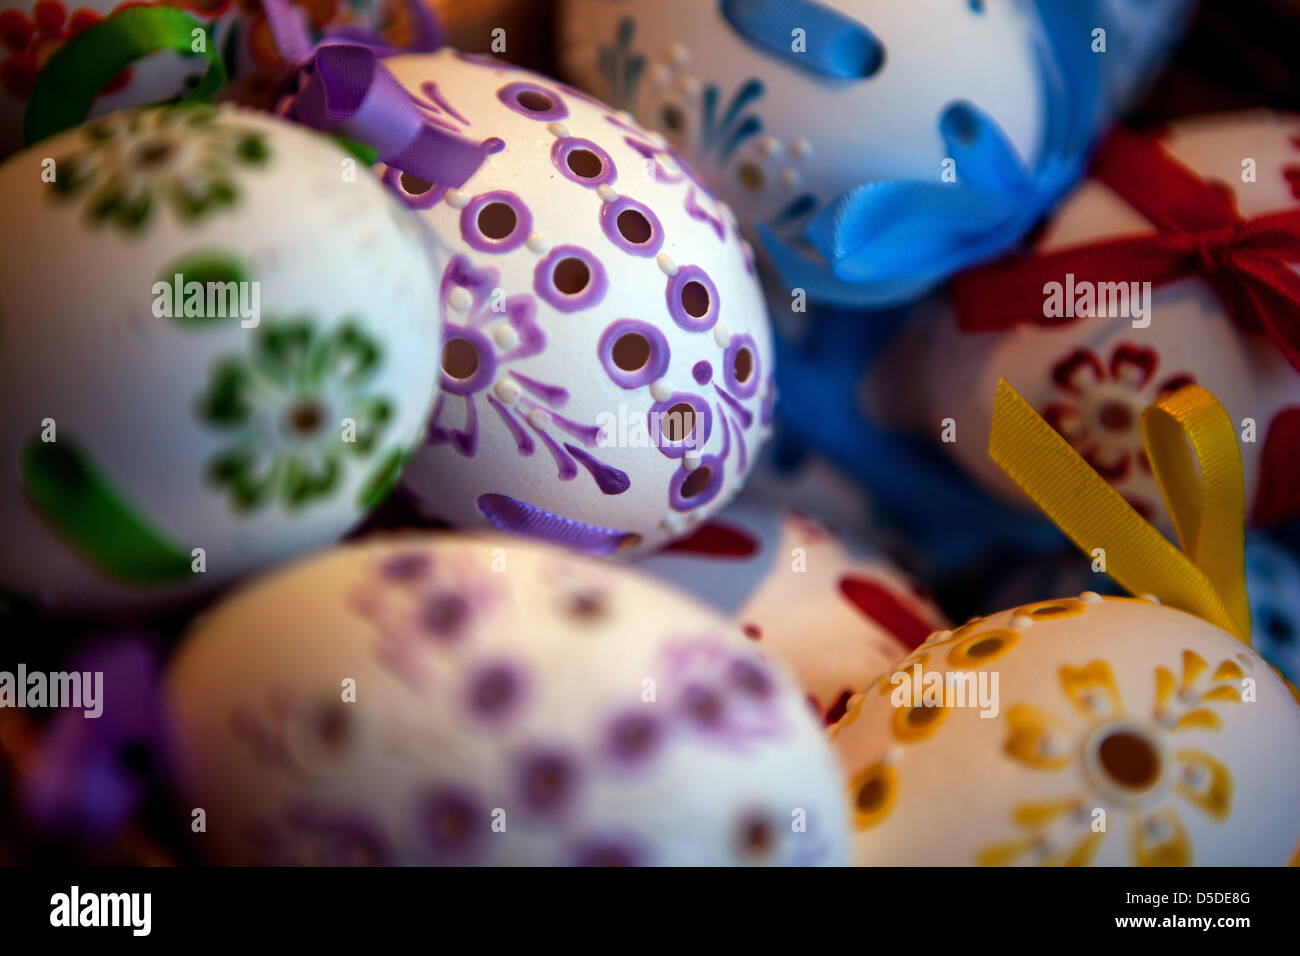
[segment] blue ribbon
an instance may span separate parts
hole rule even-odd
[[[851,79],[863,79],[875,73],[884,62],[884,48],[878,39],[861,23],[819,3],[802,0],[721,0],[721,13],[737,32],[753,43],[784,59],[796,67],[812,70],[823,76]],[[803,30],[802,49],[795,51],[795,30]]]
[[[1099,0],[1037,0],[1040,65],[1047,97],[1047,121],[1040,157],[1033,169],[1027,168],[994,120],[972,104],[956,101],[940,116],[939,131],[956,166],[958,181],[916,180],[877,181],[854,188],[832,201],[808,224],[798,245],[781,240],[767,225],[758,227],[763,246],[787,285],[805,289],[811,299],[847,307],[885,308],[911,301],[958,270],[995,257],[1019,241],[1081,176],[1100,123],[1100,67],[1089,46]],[[844,76],[854,58],[839,51],[860,49],[865,27],[809,0],[720,0],[723,14],[749,42],[830,77]],[[790,51],[790,23],[809,29],[808,54]]]

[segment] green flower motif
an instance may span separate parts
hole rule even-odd
[[[330,332],[322,332],[304,318],[277,322],[266,321],[257,329],[251,356],[228,356],[214,363],[206,390],[198,397],[196,411],[202,422],[233,435],[233,443],[208,463],[208,478],[227,492],[232,507],[241,512],[256,510],[276,498],[291,511],[336,492],[350,459],[368,459],[377,448],[395,409],[389,400],[366,391],[382,361],[380,346],[349,319]],[[397,450],[390,450],[378,463],[362,489],[363,500],[376,495],[375,483],[391,486],[392,457]]]
[[[170,205],[182,219],[195,220],[216,209],[233,206],[238,198],[237,175],[241,168],[264,166],[270,153],[263,133],[226,122],[211,104],[162,108],[144,108],[118,113],[85,124],[79,153],[56,161],[53,194],[63,199],[84,198],[88,217],[96,224],[109,223],[131,233],[146,226],[160,204]]]

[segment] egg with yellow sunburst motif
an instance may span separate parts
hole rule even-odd
[[[894,670],[851,700],[844,718],[831,730],[846,770],[853,813],[853,860],[860,865],[1284,865],[1300,859],[1300,708],[1290,689],[1255,651],[1212,623],[1147,600],[1105,597],[1087,591],[1079,597],[1021,606],[935,633]]]

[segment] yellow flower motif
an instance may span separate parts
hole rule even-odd
[[[1084,719],[1084,734],[1071,734],[1064,719],[1023,703],[1008,708],[1005,754],[1033,770],[1056,772],[1081,762],[1094,787],[1093,792],[1040,804],[1028,803],[1014,807],[1013,820],[1026,835],[978,850],[975,861],[983,865],[1006,865],[1030,858],[1043,865],[1085,865],[1093,859],[1109,829],[1110,817],[1125,814],[1133,861],[1140,866],[1175,866],[1193,863],[1193,849],[1174,797],[1221,823],[1229,819],[1234,787],[1230,770],[1214,756],[1198,749],[1170,749],[1176,734],[1192,728],[1216,731],[1222,727],[1218,709],[1240,702],[1241,666],[1225,659],[1211,672],[1206,660],[1188,649],[1182,655],[1181,676],[1162,666],[1154,671],[1155,699],[1151,723],[1126,716],[1111,665],[1103,659],[1060,668],[1057,678],[1072,712]],[[1016,612],[1031,616],[1037,605]]]

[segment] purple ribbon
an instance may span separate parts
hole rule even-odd
[[[334,28],[318,43],[312,43],[304,13],[284,0],[263,0],[263,6],[278,50],[297,72],[297,90],[277,109],[285,117],[326,133],[341,135],[374,148],[380,162],[426,181],[450,188],[462,186],[476,172],[488,155],[500,149],[500,140],[490,139],[477,143],[428,122],[406,90],[380,60],[404,51],[356,26]],[[418,0],[408,4],[417,23],[416,51],[425,52],[441,45],[445,36],[439,24]]]

